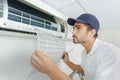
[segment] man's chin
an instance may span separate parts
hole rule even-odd
[[[78,44],[78,42],[73,41],[74,44]]]

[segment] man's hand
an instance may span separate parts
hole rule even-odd
[[[46,73],[51,79],[52,80],[72,80],[72,79],[59,69],[54,63],[51,57],[48,53],[44,51],[40,51],[36,50],[32,55],[31,59],[31,63],[35,68],[41,72]]]
[[[69,56],[67,52],[64,52],[63,60],[67,65],[69,62]]]
[[[80,71],[83,76],[85,76],[84,71],[80,65],[77,65],[72,62],[69,60],[69,56],[67,52],[64,52],[64,55],[63,60],[73,71],[77,70],[81,70]]]
[[[51,58],[49,54],[44,51],[40,51],[36,50],[35,51],[32,55],[31,60],[32,65],[38,70],[41,72],[46,73],[53,71],[51,70],[54,69],[55,65],[56,66]]]

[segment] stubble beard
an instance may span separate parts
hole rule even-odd
[[[80,43],[78,38],[74,35],[73,36],[73,43],[78,44]]]
[[[73,43],[78,44],[83,44],[87,41],[85,40],[79,39],[79,38],[73,35]]]

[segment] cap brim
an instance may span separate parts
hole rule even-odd
[[[67,23],[72,26],[73,26],[75,22],[87,23],[85,22],[84,21],[71,18],[68,18]]]

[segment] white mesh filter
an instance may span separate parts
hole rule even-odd
[[[50,54],[52,58],[55,63],[59,63],[59,62],[61,59],[63,55],[63,53],[65,50],[65,45],[63,41],[61,41],[63,40],[59,38],[49,34],[43,31],[39,31],[38,29],[37,33],[38,47],[39,50],[42,51],[44,50]],[[31,70],[31,74],[30,72],[29,76],[27,80],[52,80],[45,74],[41,73],[32,67]]]
[[[63,40],[58,37],[56,37],[47,33],[43,31],[37,31],[38,46],[38,48],[41,52],[42,51],[44,50],[50,54],[55,63],[59,61],[62,57],[63,55],[64,50],[65,52],[65,45],[63,41],[61,41]]]

